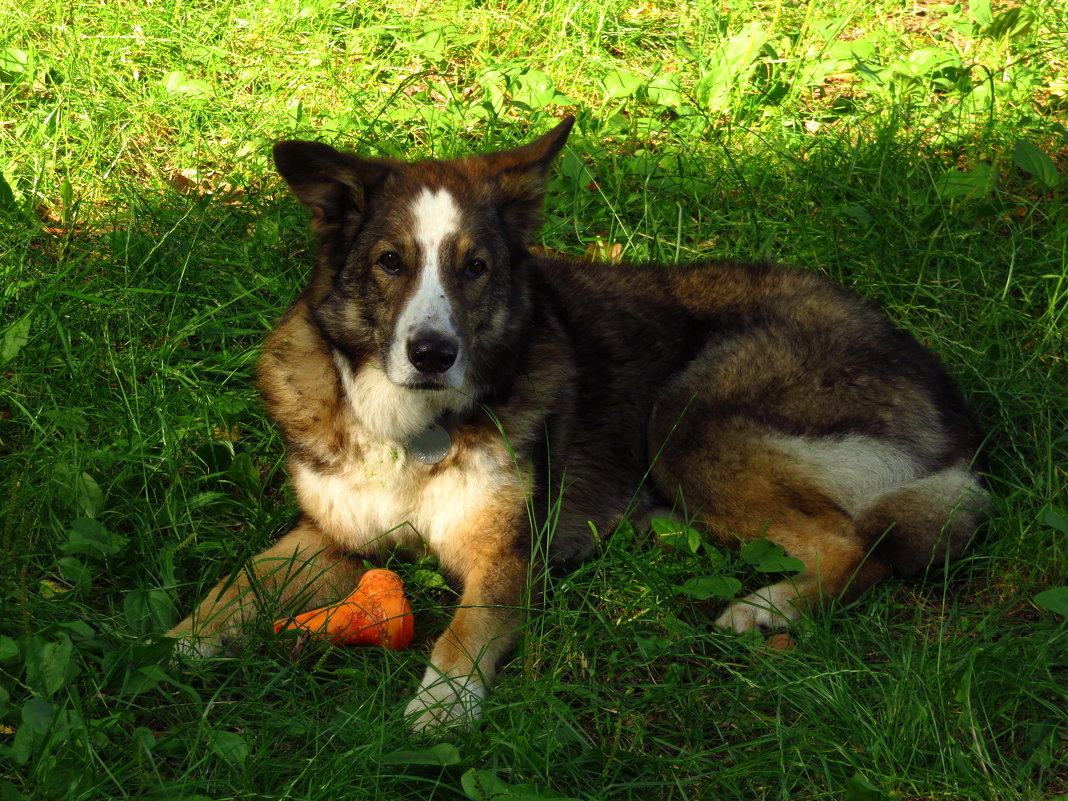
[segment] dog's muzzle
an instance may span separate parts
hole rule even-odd
[[[433,375],[445,373],[455,362],[459,351],[458,342],[435,334],[426,334],[417,337],[408,342],[407,355],[410,362],[420,373]]]

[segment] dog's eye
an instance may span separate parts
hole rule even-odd
[[[464,275],[468,278],[473,279],[477,278],[484,274],[488,269],[487,264],[482,259],[476,258],[472,258],[467,264],[464,271]]]
[[[397,275],[401,273],[403,267],[402,260],[399,254],[393,251],[388,251],[380,255],[376,263],[379,268],[390,275]]]

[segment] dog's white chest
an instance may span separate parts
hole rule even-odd
[[[418,452],[410,453],[402,446],[374,443],[363,447],[360,458],[347,459],[322,469],[299,464],[293,466],[293,477],[302,508],[314,518],[324,532],[346,550],[355,551],[398,545],[413,547],[424,545],[434,551],[449,550],[448,543],[461,535],[467,518],[478,514],[504,485],[518,484],[516,468],[502,447],[469,447],[444,466],[426,462],[428,450],[437,463],[440,450],[457,447],[437,439]]]

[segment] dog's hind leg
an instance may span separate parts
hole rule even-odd
[[[829,598],[848,600],[859,595],[876,582],[889,576],[890,570],[886,563],[870,555],[848,528],[835,532],[820,524],[831,521],[813,521],[814,525],[807,526],[799,520],[793,527],[769,523],[766,529],[768,539],[782,546],[786,555],[798,558],[805,566],[800,572],[756,591],[731,603],[715,621],[717,627],[738,632],[755,630],[765,632],[786,628],[804,612],[819,607]]]
[[[277,606],[290,611],[311,608],[346,595],[356,585],[363,570],[359,562],[336,548],[311,521],[305,518],[267,550],[253,558],[243,570],[221,580],[192,613],[166,635],[181,639],[181,649],[193,656],[209,656],[223,649],[239,632],[242,626],[255,616],[262,606],[271,611]]]
[[[746,472],[735,477],[735,485],[719,494],[720,506],[713,504],[703,518],[713,530],[752,535],[762,513],[769,516],[764,525],[766,536],[805,564],[803,572],[761,589],[732,604],[715,622],[719,627],[739,631],[755,629],[768,630],[784,627],[804,610],[831,596],[848,601],[890,574],[915,575],[932,565],[958,558],[987,509],[988,497],[977,476],[964,466],[950,468],[888,489],[852,515],[828,497],[804,469],[798,470],[788,454],[779,453],[779,466],[770,469],[771,482]],[[738,504],[729,516],[716,515],[725,497]],[[746,511],[762,507],[762,511],[746,520]],[[761,494],[746,498],[754,489]],[[751,444],[751,452],[760,448]]]
[[[989,497],[977,474],[963,463],[923,477],[885,492],[869,503],[857,516],[857,530],[874,546],[873,554],[890,565],[896,574],[908,576],[921,573],[929,567],[958,557],[972,538],[978,525],[988,511]]]
[[[989,499],[976,474],[961,464],[885,491],[855,516],[855,522],[842,515],[842,519],[805,515],[791,524],[769,523],[767,536],[805,564],[803,572],[759,590],[733,603],[716,621],[717,627],[738,631],[783,628],[803,607],[830,595],[845,601],[857,597],[875,582],[891,574],[916,575],[931,566],[957,558],[973,536],[978,523],[986,513]],[[836,525],[841,527],[838,533],[831,533]]]
[[[681,492],[687,507],[696,513],[697,522],[724,543],[746,541],[764,536],[804,563],[801,572],[765,587],[731,604],[715,623],[719,627],[739,632],[751,630],[770,631],[785,628],[805,611],[818,606],[828,597],[847,598],[857,595],[890,573],[887,563],[869,554],[869,544],[857,529],[852,516],[824,491],[759,425],[744,420],[730,419],[717,423],[682,425],[660,449],[651,471],[663,496],[671,498]]]

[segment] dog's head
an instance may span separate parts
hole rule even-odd
[[[575,119],[569,117],[541,138],[517,149],[444,161],[407,162],[361,158],[315,142],[285,141],[274,146],[275,166],[299,199],[313,210],[313,230],[321,242],[320,261],[307,295],[320,325],[333,346],[356,363],[377,359],[393,385],[418,390],[457,389],[477,397],[492,380],[491,373],[502,358],[501,350],[529,316],[525,279],[527,248],[538,223],[549,163],[562,147]]]

